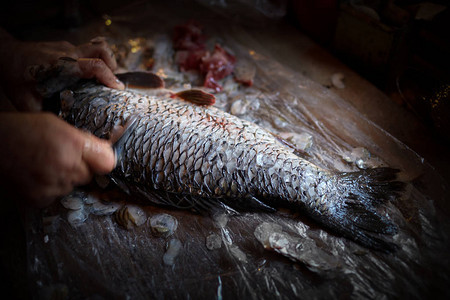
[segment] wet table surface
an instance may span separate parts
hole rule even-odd
[[[44,211],[28,211],[22,215],[23,224],[14,207],[4,203],[2,228],[14,228],[1,234],[5,243],[2,258],[10,277],[9,283],[19,297],[27,294],[20,287],[30,284],[30,293],[44,297],[55,296],[78,298],[99,296],[106,298],[218,298],[232,299],[237,297],[289,299],[295,297],[321,298],[338,297],[353,298],[404,297],[421,298],[434,295],[444,298],[447,292],[449,264],[448,247],[448,197],[442,196],[446,179],[448,170],[445,158],[446,149],[440,142],[432,139],[425,128],[412,113],[399,106],[376,88],[298,31],[287,24],[277,22],[263,30],[247,27],[244,34],[240,32],[236,38],[249,37],[255,41],[252,45],[266,58],[256,58],[258,66],[266,61],[277,62],[276,67],[287,70],[308,86],[306,94],[331,104],[337,96],[343,104],[336,108],[351,120],[356,120],[358,130],[367,127],[376,146],[384,143],[376,140],[390,139],[386,145],[399,152],[391,158],[381,150],[377,154],[386,161],[404,166],[407,179],[414,181],[401,205],[397,205],[397,219],[401,224],[401,231],[396,241],[402,244],[402,251],[388,255],[366,249],[326,231],[296,213],[282,210],[275,214],[261,213],[246,213],[239,215],[218,214],[211,216],[141,204],[112,187],[105,192],[93,184],[83,190],[81,205],[86,212],[86,220],[78,227],[69,222],[69,211],[58,202]],[[105,200],[110,200],[119,205],[137,206],[145,216],[145,223],[140,226],[131,225],[128,230],[117,222],[117,215],[102,215],[92,208],[98,202],[109,205]],[[288,241],[305,247],[304,254],[293,251],[294,258],[265,249],[258,239],[258,229],[283,234]],[[153,217],[162,215],[172,217],[178,224],[173,234],[157,234],[150,224]],[[64,34],[64,38],[76,42],[89,40],[96,31],[88,26],[82,30]],[[345,88],[340,89],[331,84],[331,76],[341,72],[345,79]],[[60,37],[58,32],[36,31],[34,38]],[[424,180],[416,180],[420,172],[425,173]],[[24,280],[25,265],[28,270],[28,280]],[[356,141],[351,141],[353,148],[360,146]],[[289,85],[282,90],[296,90]],[[307,108],[314,114],[314,104]],[[20,231],[24,224],[26,236]],[[19,267],[13,268],[11,264],[16,262]]]

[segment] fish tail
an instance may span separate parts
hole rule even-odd
[[[390,200],[399,196],[404,189],[406,183],[396,180],[398,171],[400,170],[387,167],[381,167],[379,168],[367,169],[355,172],[346,172],[337,174],[337,178],[339,185],[343,187],[347,193],[348,203],[358,202],[367,207],[376,206],[385,203]]]
[[[331,195],[333,205],[328,225],[345,236],[367,247],[385,252],[393,252],[398,246],[382,238],[383,235],[393,235],[397,233],[398,229],[396,225],[387,217],[378,212],[380,208],[392,199],[399,197],[404,188],[405,183],[396,180],[397,174],[399,170],[386,167],[362,170],[357,172],[350,172],[338,173],[335,177],[337,184],[333,186],[336,190]]]

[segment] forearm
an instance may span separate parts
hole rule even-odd
[[[12,47],[16,48],[17,44],[18,46],[19,41],[16,39],[10,34],[7,31],[0,27],[0,62],[1,62],[3,66],[5,62],[8,62],[11,56],[10,54],[12,53],[11,48]]]
[[[4,77],[8,72],[7,60],[10,59],[10,55],[9,51],[5,51],[10,47],[10,44],[15,42],[14,37],[7,32],[7,31],[0,27],[0,64],[2,71],[0,74],[0,111],[10,111],[15,110],[14,106],[6,95],[4,89],[5,82]]]
[[[12,35],[7,32],[7,31],[0,27],[0,40],[4,41],[2,40],[6,39],[14,39]]]
[[[17,65],[21,55],[18,53],[19,47],[22,42],[16,39],[4,29],[0,27],[0,64],[2,67],[2,72],[0,72],[0,80],[1,78],[0,85],[4,86],[10,82],[6,79],[12,75],[13,67]]]

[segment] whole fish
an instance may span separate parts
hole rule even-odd
[[[212,97],[200,91],[188,91],[176,94],[161,89],[160,93],[152,96],[130,91],[115,90],[88,80],[61,93],[61,116],[76,127],[85,129],[102,138],[110,138],[115,129],[133,120],[132,129],[120,143],[120,159],[111,176],[122,188],[155,200],[154,193],[170,195],[158,198],[161,203],[179,207],[182,199],[197,207],[209,208],[220,202],[230,207],[269,210],[273,207],[285,206],[296,207],[321,224],[368,247],[386,251],[394,250],[395,246],[379,235],[396,233],[397,227],[387,218],[377,213],[376,208],[401,192],[404,183],[395,180],[397,171],[388,167],[341,173],[325,170],[296,155],[291,148],[281,143],[277,137],[257,125],[210,106],[191,103],[210,104]]]

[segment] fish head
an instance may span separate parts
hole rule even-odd
[[[51,64],[31,65],[27,67],[23,75],[26,80],[35,83],[36,92],[43,98],[50,98],[65,89],[80,81],[79,70],[77,60],[69,57],[60,57],[56,62]]]

